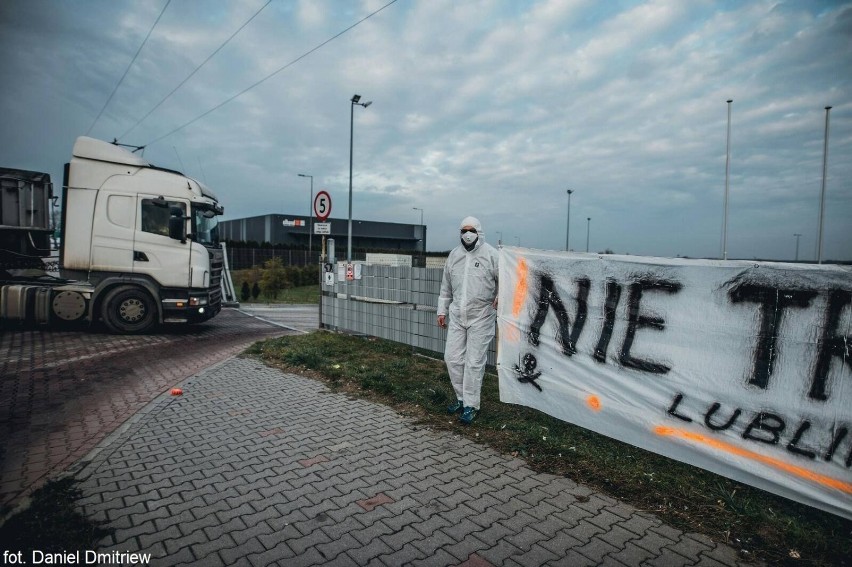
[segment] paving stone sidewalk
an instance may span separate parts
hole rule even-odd
[[[525,463],[450,433],[425,429],[385,406],[330,391],[320,382],[272,369],[250,358],[233,358],[185,381],[183,397],[160,396],[71,470],[81,482],[83,512],[114,527],[115,533],[101,542],[101,551],[153,553],[152,565],[340,566],[461,565],[497,566],[584,565],[734,566],[743,564],[734,550],[700,535],[680,532],[647,514],[564,478],[533,472]]]
[[[0,328],[0,509],[17,505],[31,492],[84,456],[125,421],[173,385],[241,352],[255,341],[268,337],[297,332],[276,326],[232,309],[225,309],[216,318],[201,325],[163,327],[155,334],[124,336],[108,334],[95,328],[88,331],[9,327]]]

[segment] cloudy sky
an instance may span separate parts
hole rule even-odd
[[[428,250],[447,250],[457,243],[459,220],[470,213],[481,218],[489,241],[548,249],[564,249],[570,188],[570,248],[585,252],[588,228],[590,250],[658,256],[717,257],[721,254],[726,155],[727,99],[732,99],[728,256],[792,260],[800,233],[800,259],[814,259],[818,231],[826,106],[831,109],[823,258],[852,261],[852,2],[813,0],[793,1],[399,0],[382,9],[391,0],[138,0],[3,0],[0,4],[0,63],[2,118],[0,165],[51,172],[58,184],[75,138],[82,135],[146,146],[144,157],[156,165],[178,169],[203,181],[218,193],[229,219],[272,213],[308,214],[310,183],[296,174],[313,174],[315,190],[326,189],[333,199],[333,218],[346,218],[349,175],[350,98],[357,93],[374,104],[354,109],[354,218],[418,224],[422,207],[429,232]]]

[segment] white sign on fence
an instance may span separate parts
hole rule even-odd
[[[573,254],[504,247],[500,251],[499,333],[498,364],[501,401],[525,405],[600,433],[842,516],[852,518],[852,321],[852,270],[848,267]]]
[[[338,262],[338,281],[344,282],[348,280],[362,280],[362,263],[354,263]]]

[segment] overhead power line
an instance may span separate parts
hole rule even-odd
[[[144,39],[124,73],[118,82],[102,108],[85,134],[89,134],[105,110],[120,86],[138,57],[139,54],[143,48],[171,1],[172,0],[168,0]]]
[[[190,79],[244,28],[264,9],[273,1],[269,0],[246,21],[224,42],[213,52],[194,70],[158,103],[143,116],[131,127],[120,136],[119,139],[124,138],[155,111],[178,90]]]
[[[186,123],[157,138],[144,145],[149,146],[187,127],[215,111],[271,78],[277,74],[295,64],[356,27],[365,21],[397,2],[399,0],[391,0],[391,1],[335,35],[281,67],[275,71],[219,104]]]

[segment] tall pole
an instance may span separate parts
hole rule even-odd
[[[823,246],[824,216],[827,170],[828,156],[829,122],[831,106],[825,106],[825,122],[824,145],[823,167],[821,188],[820,209],[818,236],[818,255],[817,253],[818,264],[822,264]]]
[[[729,182],[730,166],[731,113],[731,107],[732,99],[727,99],[727,132],[726,155],[725,191],[724,198],[723,229],[723,259],[727,261],[727,243],[728,221]]]
[[[496,231],[499,236],[498,237],[498,246],[502,244],[502,232],[500,231]]]
[[[590,222],[591,218],[587,216],[587,236],[586,251],[588,254],[589,250],[590,230]]]
[[[309,218],[309,243],[308,264],[312,260],[310,260],[312,252],[312,234],[313,204],[313,176],[299,173],[298,176],[303,177],[310,178],[310,197],[308,218]]]
[[[569,246],[570,226],[570,208],[571,196],[574,190],[569,189],[567,190],[568,200],[567,212],[566,233],[566,241],[565,250],[566,252],[570,250]]]
[[[799,256],[799,246],[800,238],[802,235],[798,233],[793,233],[796,238],[795,259],[796,262],[798,262]]]
[[[353,197],[352,192],[353,162],[353,150],[354,128],[354,107],[357,95],[355,95],[351,100],[350,111],[350,152],[349,175],[348,210],[347,250],[347,264],[351,263],[352,253],[351,255],[352,245],[352,202]]]
[[[353,197],[352,193],[353,161],[354,120],[354,106],[357,105],[367,108],[372,102],[360,103],[360,95],[355,94],[350,101],[350,153],[349,176],[348,216],[347,247],[347,263],[351,263],[352,257],[352,202]]]

